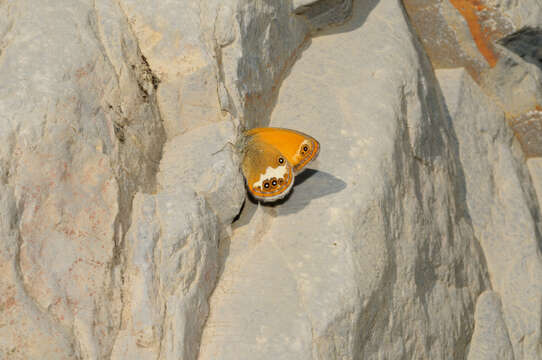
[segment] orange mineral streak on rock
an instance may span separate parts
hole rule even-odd
[[[497,62],[498,58],[491,45],[488,32],[484,30],[478,17],[477,13],[488,9],[478,0],[450,0],[451,4],[458,10],[467,22],[472,36],[481,54],[485,57],[490,67],[494,67]]]

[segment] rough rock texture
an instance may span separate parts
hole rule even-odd
[[[528,156],[542,156],[542,132],[538,123],[530,121],[532,112],[542,109],[541,67],[539,59],[542,54],[541,46],[539,42],[542,19],[542,3],[533,0],[519,1],[473,0],[440,0],[436,1],[418,0],[404,0],[405,6],[416,30],[435,68],[451,68],[464,67],[474,79],[505,113],[506,117]]]
[[[542,163],[534,157],[542,153],[539,114],[542,108],[537,43],[531,36],[542,23],[539,1],[404,1],[409,15],[398,0],[184,0],[180,1],[94,0],[45,2],[0,0],[0,317],[0,358],[12,359],[444,359],[542,359],[542,274],[540,214]],[[243,128],[269,125],[293,128],[312,134],[323,144],[318,161],[296,179],[294,191],[284,202],[263,206],[247,200],[235,144]],[[438,29],[443,40],[425,37],[420,29]]]
[[[217,230],[218,219],[207,206],[205,199],[188,190],[180,190],[176,192],[162,192],[157,195],[137,195],[134,199],[133,206],[132,225],[125,239],[126,266],[124,270],[124,275],[122,327],[116,339],[112,359],[154,359],[158,356],[168,359],[178,358],[187,359],[193,358],[197,354],[200,332],[208,313],[207,298],[213,288],[218,269],[217,262],[217,245],[219,237]]]
[[[119,8],[108,3],[59,1],[52,5],[30,1],[2,2],[0,75],[2,82],[0,89],[1,145],[0,156],[3,202],[1,257],[2,261],[1,300],[0,354],[15,358],[106,358],[110,353],[120,324],[122,236],[130,222],[131,197],[136,190],[151,191],[154,187],[155,163],[145,159],[159,159],[163,138],[163,130],[154,99],[153,77]],[[133,133],[146,135],[134,138]]]
[[[510,339],[516,358],[534,359],[541,355],[542,323],[542,264],[540,254],[540,213],[537,200],[521,150],[514,146],[512,133],[505,123],[504,116],[464,71],[460,70],[441,70],[437,72],[439,81],[446,99],[446,105],[459,140],[459,155],[464,168],[466,183],[466,200],[475,233],[482,246],[490,275],[492,288],[501,299],[503,316]],[[483,303],[478,306],[479,312],[484,312],[488,304]],[[495,335],[488,331],[487,338],[491,338]],[[480,329],[479,339],[484,330]]]
[[[321,30],[332,25],[338,25],[343,23],[351,16],[353,0],[293,0],[293,10],[296,14],[304,16],[307,20],[312,31],[316,31]]]
[[[472,338],[471,347],[468,358],[480,360],[485,359],[514,359],[514,355],[506,325],[506,323],[503,318],[502,305],[498,294],[492,291],[485,291],[479,298],[476,306],[475,317],[476,328]]]
[[[498,6],[488,4],[484,1],[460,0],[404,0],[405,6],[416,30],[433,64],[437,68],[465,67],[474,78],[478,79],[482,72],[494,66],[500,56],[494,42],[513,31],[513,25],[510,19],[503,14]]]

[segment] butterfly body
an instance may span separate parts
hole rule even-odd
[[[265,202],[276,201],[286,196],[292,189],[295,175],[304,170],[305,166],[317,157],[320,147],[319,143],[313,138],[303,133],[293,130],[278,128],[255,128],[244,132],[241,144],[241,150],[243,155],[242,164],[242,169],[249,193],[258,200]]]

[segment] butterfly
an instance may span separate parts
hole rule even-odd
[[[244,132],[241,145],[242,159],[241,167],[249,193],[256,199],[263,202],[271,202],[284,198],[292,189],[295,176],[303,171],[308,164],[318,156],[320,148],[319,142],[310,136],[298,131],[281,128],[254,128]]]

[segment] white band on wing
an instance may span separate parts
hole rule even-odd
[[[268,179],[270,179],[274,177],[278,179],[283,177],[288,173],[287,166],[288,165],[283,165],[275,168],[271,167],[267,167],[265,173],[260,175],[260,177],[259,181],[258,181],[253,184],[253,188],[260,187],[263,189],[263,182]]]

